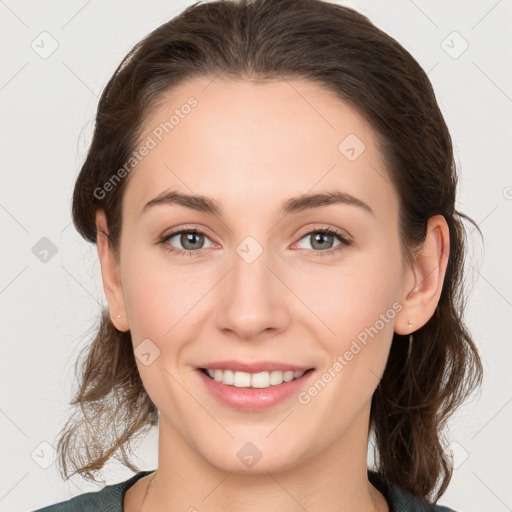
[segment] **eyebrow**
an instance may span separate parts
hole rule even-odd
[[[283,216],[306,210],[323,207],[334,204],[344,204],[359,207],[368,212],[375,217],[375,213],[369,205],[352,195],[341,191],[328,192],[312,194],[306,194],[290,198],[283,203],[279,214]],[[200,195],[193,195],[185,194],[170,190],[171,191],[165,191],[145,204],[140,214],[141,215],[157,205],[180,205],[191,209],[216,215],[222,218],[222,208],[220,203],[215,199]]]

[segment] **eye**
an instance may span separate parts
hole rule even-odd
[[[204,241],[207,236],[204,232],[196,228],[192,229],[181,229],[170,233],[161,238],[159,242],[167,250],[172,253],[191,256],[196,255],[193,253],[199,253],[199,250],[208,247],[204,247]],[[180,244],[184,249],[177,248],[172,245],[171,244],[174,239],[174,244]]]
[[[162,245],[169,252],[180,255],[193,256],[201,253],[201,249],[211,247],[215,244],[205,247],[204,244],[205,239],[209,240],[205,232],[197,228],[191,229],[182,228],[163,236],[158,243]],[[329,227],[317,228],[306,233],[300,240],[309,240],[316,256],[323,256],[332,254],[352,244],[351,240],[344,236],[344,234],[337,230]],[[331,246],[335,239],[339,241],[338,245]],[[182,245],[183,249],[174,246],[173,243]]]
[[[341,250],[345,247],[351,245],[352,241],[347,238],[344,234],[337,230],[329,227],[325,228],[315,228],[314,230],[310,231],[300,239],[308,241],[316,254],[314,256],[324,256],[332,254]],[[339,241],[338,245],[333,246],[336,237]]]

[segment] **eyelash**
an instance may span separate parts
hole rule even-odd
[[[167,234],[160,239],[158,243],[162,245],[164,249],[173,254],[187,256],[191,257],[199,255],[201,251],[201,249],[193,251],[189,250],[176,249],[167,243],[170,239],[179,234],[186,233],[190,233],[208,236],[206,232],[196,228],[191,229],[180,229]],[[317,251],[313,250],[314,255],[319,257],[328,256],[343,248],[343,246],[349,247],[348,246],[352,245],[352,241],[345,237],[341,232],[329,227],[322,228],[315,228],[307,232],[298,239],[301,240],[307,236],[315,233],[319,233],[332,235],[338,238],[341,244],[335,247],[335,248],[323,251]]]

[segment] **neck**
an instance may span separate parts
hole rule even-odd
[[[207,509],[212,512],[233,512],[241,510],[245,512],[306,510],[310,512],[388,512],[386,500],[367,480],[367,433],[360,423],[352,425],[345,436],[319,453],[288,469],[278,472],[262,471],[258,473],[239,473],[221,470],[204,459],[183,439],[161,414],[159,424],[159,465],[143,506],[140,512],[200,511]],[[367,424],[367,417],[362,417],[359,421]]]

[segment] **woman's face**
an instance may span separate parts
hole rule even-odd
[[[211,464],[228,471],[281,471],[326,453],[357,453],[366,448],[370,400],[384,369],[405,287],[398,227],[398,197],[392,187],[372,129],[355,110],[312,83],[299,80],[256,83],[194,79],[173,90],[147,120],[123,200],[123,222],[119,267],[124,307],[143,384],[160,413],[160,435],[178,441]],[[237,385],[224,384],[208,377],[198,368],[248,370],[244,373],[216,372],[217,377]],[[280,370],[312,369],[297,380],[281,384]],[[204,199],[169,200],[147,203],[172,192]],[[332,194],[333,200],[305,198],[319,194]]]

